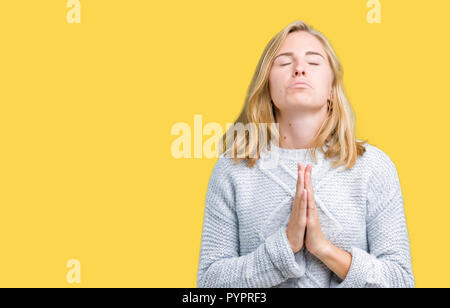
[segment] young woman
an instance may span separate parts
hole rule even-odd
[[[303,22],[297,21],[287,26],[271,40],[264,51],[249,89],[243,110],[235,123],[254,124],[267,123],[270,134],[261,134],[262,129],[257,125],[257,134],[246,133],[244,138],[237,138],[231,129],[223,136],[223,145],[228,150],[219,157],[210,178],[206,198],[197,281],[199,287],[415,287],[415,280],[412,272],[409,239],[404,211],[403,197],[396,167],[388,156],[376,146],[355,139],[353,111],[343,91],[341,66],[329,42],[322,34]],[[267,165],[267,157],[277,164]],[[236,155],[244,147],[244,155]]]

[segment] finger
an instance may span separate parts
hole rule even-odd
[[[308,165],[305,170],[305,185],[308,192],[308,204],[312,206],[312,205],[316,206],[314,205],[316,204],[311,204],[310,200],[314,201],[314,193],[312,183],[312,175],[311,177],[312,171],[312,165]]]
[[[310,197],[309,190],[308,193],[308,200],[307,202],[308,218],[313,220],[316,221],[318,217],[316,204],[314,199]]]
[[[306,168],[305,179],[308,189],[307,188],[308,195],[308,202],[307,200],[308,208],[308,221],[311,225],[315,226],[318,221],[318,218],[317,209],[315,201],[314,196],[312,185],[311,174],[312,166],[309,165],[307,169]]]
[[[298,166],[298,174],[296,190],[296,196],[300,201],[304,186],[304,170],[303,166],[299,161]]]
[[[292,205],[292,214],[297,220],[298,218],[298,213],[301,201],[301,190],[298,188],[300,188],[302,184],[301,184],[304,180],[303,181],[303,176],[301,176],[302,165],[299,162],[298,165],[298,171],[297,169],[298,176],[297,180],[296,191]]]
[[[301,225],[306,225],[307,217],[307,192],[304,188],[301,196],[301,200],[298,213]]]

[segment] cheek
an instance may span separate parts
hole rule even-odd
[[[272,72],[270,75],[269,84],[270,90],[272,95],[279,95],[279,94],[283,93],[283,77],[281,73],[279,72]]]
[[[314,84],[315,84],[318,91],[321,95],[326,95],[327,97],[330,90],[331,90],[333,77],[331,72],[328,70],[323,70],[318,72],[315,76]]]

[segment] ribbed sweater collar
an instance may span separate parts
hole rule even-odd
[[[274,158],[278,158],[282,160],[294,160],[302,162],[313,163],[314,165],[314,160],[311,152],[313,152],[314,148],[306,148],[294,149],[282,148],[278,146],[271,142],[269,151],[267,146],[266,149],[266,154],[263,154],[263,156],[274,156]],[[320,148],[316,148],[316,154],[317,164],[321,164],[325,160],[324,155]],[[326,151],[327,147],[323,146],[324,150]]]

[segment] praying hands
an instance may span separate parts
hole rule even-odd
[[[298,162],[298,176],[296,192],[292,206],[292,210],[286,231],[287,237],[290,245],[294,253],[300,251],[304,245],[309,252],[317,257],[342,279],[345,279],[351,264],[352,257],[351,254],[334,245],[326,239],[322,231],[316,206],[312,184],[311,175],[312,165],[308,165],[304,169],[302,164]]]

